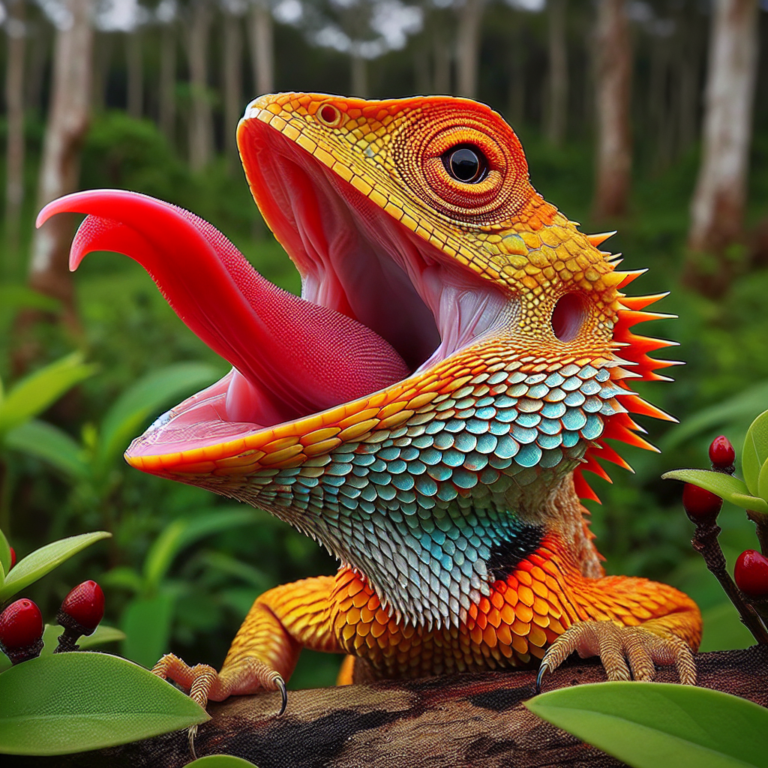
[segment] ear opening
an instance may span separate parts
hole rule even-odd
[[[580,332],[587,314],[586,300],[581,294],[569,293],[562,296],[557,302],[552,312],[551,323],[554,334],[557,339],[565,343],[569,342],[576,338]]]

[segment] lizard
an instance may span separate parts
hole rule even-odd
[[[646,309],[665,295],[629,296],[622,291],[645,270],[619,271],[619,257],[599,249],[610,234],[587,235],[533,189],[521,143],[501,116],[485,105],[449,96],[370,101],[324,94],[285,93],[259,97],[246,108],[236,134],[247,180],[263,217],[302,275],[301,298],[271,285],[212,224],[174,206],[132,192],[97,190],[64,197],[43,209],[38,224],[62,210],[88,214],[71,247],[72,269],[93,249],[122,252],[144,265],[187,326],[234,366],[225,378],[161,416],[125,453],[129,465],[158,476],[180,480],[263,508],[324,545],[340,562],[338,573],[271,588],[254,602],[219,671],[166,654],[153,671],[183,686],[200,705],[263,689],[284,691],[302,648],[344,654],[339,683],[539,665],[539,679],[572,654],[600,657],[609,679],[653,679],[656,664],[675,664],[682,683],[693,684],[702,617],[694,601],[674,588],[640,578],[606,575],[581,500],[596,497],[583,475],[587,470],[608,478],[599,458],[630,468],[606,439],[651,449],[634,417],[672,418],[631,391],[633,381],[668,379],[658,371],[674,363],[648,355],[674,343],[640,335],[634,326],[666,316]]]

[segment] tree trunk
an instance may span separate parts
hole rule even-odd
[[[457,35],[457,87],[458,95],[468,98],[477,98],[478,75],[481,35],[481,25],[484,8],[484,0],[465,0],[459,11],[459,19]]]
[[[414,53],[414,75],[415,93],[423,96],[430,95],[431,90],[430,85],[431,80],[430,71],[429,50],[423,45],[418,45]]]
[[[142,43],[139,28],[126,34],[127,74],[127,111],[132,118],[139,119],[143,116],[144,91],[143,86],[143,68]]]
[[[691,226],[687,243],[691,252],[686,267],[685,279],[688,284],[715,298],[726,291],[734,273],[734,263],[727,253],[728,248],[740,240],[743,233],[749,150],[752,132],[752,111],[756,77],[758,45],[758,0],[717,0],[711,28],[703,137],[703,154],[691,208]],[[705,253],[713,254],[715,265],[702,263],[701,256]]]
[[[451,58],[449,48],[442,33],[442,25],[437,26],[439,31],[433,35],[434,69],[433,94],[446,95],[451,93]]]
[[[168,140],[171,146],[175,146],[176,136],[175,132],[176,118],[176,30],[174,21],[170,20],[163,25],[161,36],[160,67],[159,122],[161,130]]]
[[[207,0],[196,0],[192,8],[187,37],[188,51],[191,85],[191,114],[189,122],[189,142],[190,166],[196,173],[210,164],[213,154],[213,138],[212,111],[208,86],[208,48],[211,19],[211,10]]]
[[[566,34],[566,0],[549,0],[548,50],[549,68],[548,88],[549,94],[549,104],[547,112],[547,121],[546,134],[549,141],[555,146],[561,146],[565,137],[567,109],[568,87],[567,39]]]
[[[5,96],[7,115],[6,180],[6,196],[5,219],[7,255],[5,261],[5,274],[0,276],[8,278],[15,277],[15,271],[19,250],[20,224],[24,194],[24,155],[25,147],[24,124],[24,68],[26,48],[25,0],[10,0],[8,7],[9,17],[6,22],[8,59],[6,67]]]
[[[526,86],[527,82],[526,73],[526,48],[524,43],[525,33],[525,28],[518,14],[517,23],[513,34],[512,43],[509,48],[508,61],[509,73],[509,89],[508,96],[510,120],[514,128],[519,129],[523,124],[526,118],[525,108],[526,100]]]
[[[43,110],[43,84],[45,80],[52,46],[51,42],[52,34],[50,25],[45,22],[38,21],[29,23],[30,35],[35,41],[35,45],[31,46],[28,73],[25,86],[25,103],[28,109],[37,112]]]
[[[96,32],[94,36],[93,50],[92,93],[91,98],[92,110],[96,113],[104,111],[107,106],[107,94],[111,55],[114,43],[114,35]]]
[[[351,72],[351,95],[361,98],[366,98],[368,93],[367,60],[359,53],[359,43],[353,42],[350,54]]]
[[[38,207],[77,189],[81,147],[88,128],[90,113],[93,30],[92,23],[93,0],[68,0],[67,9],[72,18],[70,24],[57,30],[54,46],[52,94],[39,180]],[[54,217],[35,233],[29,279],[30,287],[62,301],[64,322],[74,329],[79,329],[68,257],[72,234],[72,216],[61,214]]]
[[[603,220],[623,216],[627,213],[630,187],[631,161],[630,101],[632,66],[632,57],[629,24],[625,0],[600,0],[598,8],[597,68],[597,172],[596,195],[593,208],[594,219]]]
[[[224,24],[224,95],[225,123],[225,144],[228,157],[234,168],[238,165],[238,151],[236,137],[237,126],[245,107],[243,103],[242,71],[241,66],[243,49],[241,27],[241,18],[230,12],[225,11]]]
[[[274,92],[273,25],[271,11],[268,0],[256,0],[252,7],[249,30],[252,53],[252,61],[256,91],[254,97]]]
[[[534,697],[535,671],[509,671],[365,684],[313,690],[289,691],[287,711],[278,717],[279,696],[278,692],[234,697],[209,707],[213,719],[201,726],[195,742],[197,755],[228,754],[247,759],[262,768],[389,768],[396,766],[440,768],[530,768],[548,766],[575,768],[621,768],[625,764],[542,720],[525,708],[524,702]],[[182,731],[106,750],[52,757],[14,757],[16,768],[127,768],[181,768],[191,761],[187,732]],[[760,645],[747,650],[700,654],[696,657],[700,686],[736,695],[768,707],[768,649]],[[606,680],[599,664],[582,662],[562,667],[544,678],[544,691]],[[663,682],[677,682],[674,668],[662,667],[657,679]],[[660,761],[660,768],[678,764]]]

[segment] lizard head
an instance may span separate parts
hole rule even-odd
[[[353,561],[338,510],[433,509],[482,497],[501,485],[518,498],[503,503],[526,507],[525,488],[539,500],[574,469],[582,496],[592,493],[580,475],[585,468],[605,474],[593,456],[624,463],[603,441],[608,437],[646,446],[630,413],[665,416],[630,391],[627,380],[663,378],[654,370],[669,364],[646,354],[669,343],[634,335],[634,324],[657,316],[643,310],[659,296],[628,298],[620,290],[641,272],[617,272],[615,259],[598,249],[606,235],[587,236],[532,189],[521,142],[500,116],[484,105],[445,96],[373,102],[326,95],[288,93],[262,97],[249,105],[238,128],[238,143],[250,188],[264,218],[302,274],[302,298],[285,293],[261,277],[217,230],[188,212],[134,193],[102,190],[75,194],[46,206],[39,221],[63,210],[89,213],[72,246],[73,269],[89,250],[113,250],[132,256],[149,271],[177,313],[192,330],[234,366],[224,379],[180,404],[155,422],[127,451],[127,461],[142,470],[202,486],[264,506],[319,539],[344,560]],[[308,522],[308,517],[328,515],[336,505],[335,522]]]

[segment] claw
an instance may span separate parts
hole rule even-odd
[[[536,679],[535,686],[535,691],[536,695],[541,694],[541,685],[544,674],[549,671],[549,665],[546,661],[542,661],[540,665]]]
[[[281,695],[281,706],[277,716],[281,716],[285,712],[287,705],[287,692],[286,685],[282,677],[278,676],[275,681],[280,691]]]
[[[188,730],[188,739],[190,751],[193,760],[196,760],[197,758],[194,742],[198,731],[198,725],[192,725]]]

